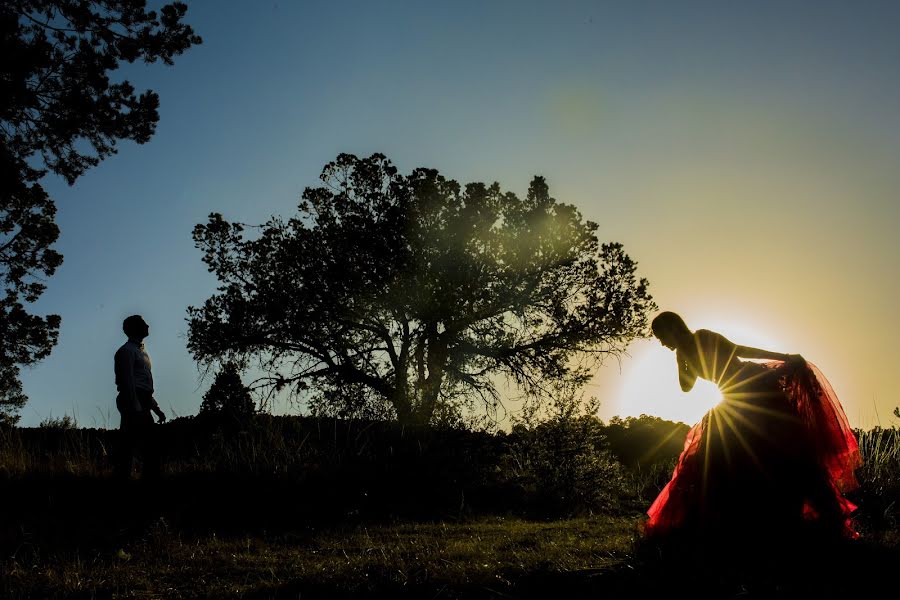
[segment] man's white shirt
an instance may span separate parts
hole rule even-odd
[[[150,407],[142,407],[134,391],[141,390],[152,393],[154,391],[153,386],[152,367],[150,358],[142,344],[133,340],[129,340],[116,351],[114,360],[116,385],[119,392],[129,395],[134,406],[134,410],[144,410]]]

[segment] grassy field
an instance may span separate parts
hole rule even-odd
[[[466,456],[506,447],[489,438],[464,456],[413,438],[414,455],[404,456],[395,438],[322,435],[321,440],[356,439],[340,453],[305,434],[285,437],[270,427],[256,439],[252,433],[222,437],[215,431],[207,443],[195,436],[158,482],[113,480],[108,465],[109,434],[83,430],[27,432],[0,437],[0,598],[551,598],[720,597],[837,598],[891,595],[900,558],[900,528],[896,525],[900,444],[897,429],[863,433],[860,439],[866,461],[859,473],[863,486],[852,499],[859,504],[860,540],[828,545],[810,543],[786,550],[783,540],[771,540],[776,561],[754,571],[743,560],[714,549],[661,549],[641,544],[640,529],[648,492],[640,489],[659,484],[658,472],[645,481],[599,463],[597,474],[623,476],[618,503],[600,497],[602,510],[583,510],[575,518],[534,518],[526,501],[517,512],[508,501],[544,497],[496,487],[491,461],[476,463]],[[465,481],[461,470],[429,474],[429,461],[451,460],[468,468],[481,465],[479,475]],[[473,440],[454,434],[457,443],[474,444]],[[352,462],[368,451],[372,462]],[[381,450],[389,439],[391,461]],[[339,478],[320,474],[338,468]]]
[[[42,560],[33,565],[7,560],[3,597],[71,597],[174,598],[219,597],[249,598],[329,596],[361,597],[375,593],[431,597],[499,597],[524,594],[523,585],[537,574],[548,576],[576,573],[587,575],[621,567],[629,563],[636,523],[634,519],[601,517],[544,523],[498,518],[461,523],[401,523],[390,525],[364,525],[320,531],[310,528],[271,535],[185,537],[169,530],[164,520],[150,525],[142,541],[102,553],[52,560]]]
[[[637,517],[599,517],[536,522],[513,518],[484,518],[463,522],[361,524],[320,530],[313,527],[274,534],[194,536],[172,531],[163,518],[149,524],[138,540],[121,547],[95,552],[4,560],[0,595],[5,598],[349,598],[379,597],[424,598],[630,598],[664,594],[702,598],[732,597],[751,588],[753,597],[859,597],[892,589],[899,557],[896,537],[891,545],[856,542],[829,552],[829,560],[812,565],[802,559],[793,567],[795,579],[775,585],[764,580],[744,579],[711,564],[677,559],[666,562],[636,554]]]

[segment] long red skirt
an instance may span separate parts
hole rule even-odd
[[[853,471],[862,464],[858,444],[834,391],[822,373],[811,363],[792,364],[776,361],[768,363],[747,363],[746,381],[723,394],[723,401],[690,430],[672,477],[648,510],[649,520],[645,525],[645,535],[652,537],[685,530],[690,532],[743,530],[757,535],[783,530],[801,523],[818,524],[840,530],[844,536],[857,537],[849,517],[857,507],[842,495],[859,487]]]

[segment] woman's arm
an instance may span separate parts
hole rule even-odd
[[[735,353],[738,357],[752,359],[778,360],[787,362],[797,360],[802,360],[801,356],[797,354],[788,354],[773,352],[761,349],[737,345]]]
[[[682,352],[680,350],[676,352],[676,358],[678,365],[679,382],[682,391],[689,392],[694,386],[698,376],[696,370],[691,368]]]

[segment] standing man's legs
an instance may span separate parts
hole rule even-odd
[[[141,478],[154,479],[159,477],[161,470],[161,457],[159,435],[159,429],[149,409],[140,412],[139,425],[139,433],[140,453],[142,461],[142,467]],[[154,402],[151,393],[140,390],[139,395],[142,406],[152,406]]]
[[[118,449],[115,468],[115,473],[118,478],[127,480],[131,478],[134,467],[134,460],[137,455],[141,462],[141,478],[155,478],[159,476],[161,469],[161,462],[160,445],[155,423],[150,411],[124,411],[122,415],[118,438]]]
[[[126,480],[130,479],[133,469],[135,450],[137,449],[138,435],[136,428],[136,422],[135,414],[129,411],[125,411],[121,413],[121,422],[117,437],[117,449],[115,463],[115,477]]]

